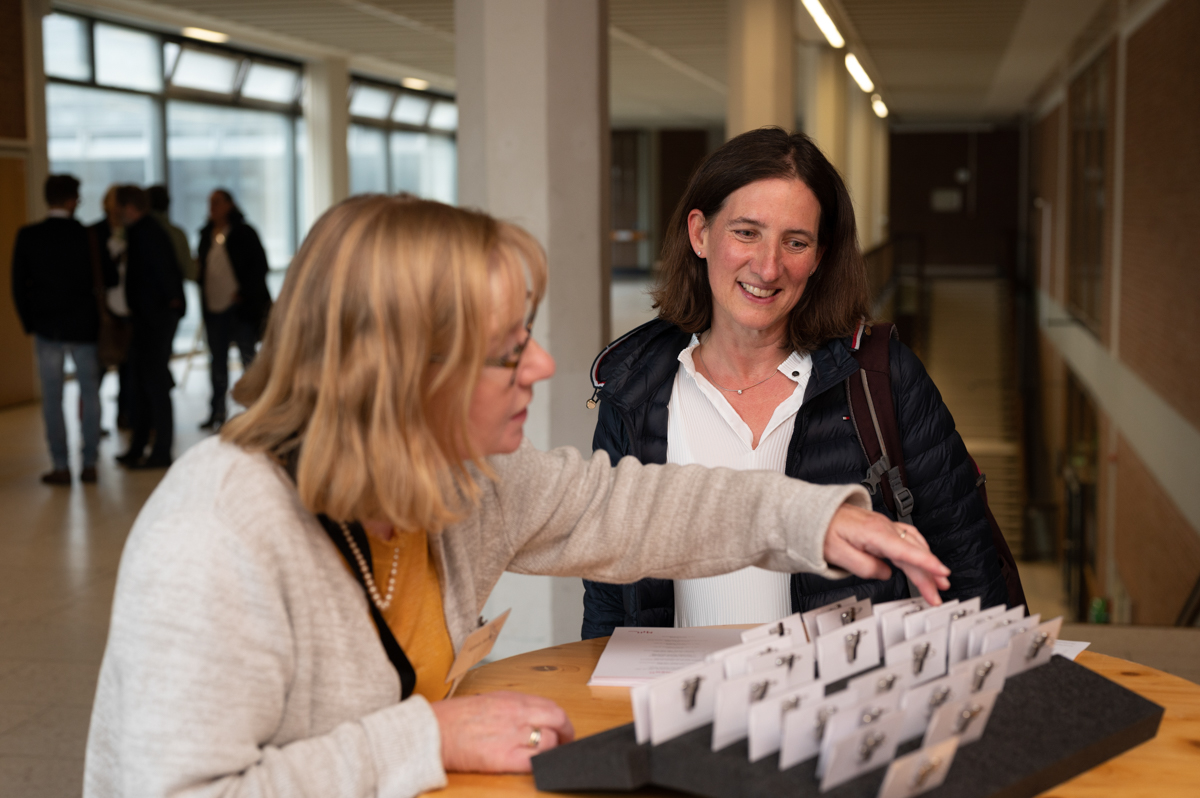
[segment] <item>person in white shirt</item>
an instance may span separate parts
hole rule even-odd
[[[659,281],[653,295],[660,317],[617,340],[597,357],[591,376],[601,410],[592,448],[606,450],[613,461],[631,455],[642,461],[769,470],[821,484],[851,484],[863,481],[870,464],[854,430],[845,381],[859,371],[850,336],[872,316],[867,274],[858,246],[853,204],[838,172],[808,137],[771,128],[748,132],[727,142],[698,167],[665,232]],[[940,395],[912,351],[893,340],[888,355],[909,486],[917,499],[912,521],[955,575],[948,597],[982,595],[987,605],[1005,602],[1007,593],[973,467]],[[679,626],[763,623],[853,594],[881,601],[909,596],[910,584],[897,569],[887,579],[831,581],[804,574],[786,575],[750,568],[723,576],[673,581],[647,580],[631,585],[585,583],[584,638],[609,635],[616,626]],[[875,510],[887,512],[881,492],[875,491]]]

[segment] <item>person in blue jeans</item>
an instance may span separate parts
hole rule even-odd
[[[51,175],[45,182],[45,198],[49,209],[46,220],[21,228],[16,238],[12,263],[13,299],[25,332],[35,336],[35,348],[42,393],[42,409],[53,468],[40,478],[45,484],[70,485],[72,481],[63,408],[66,356],[71,357],[80,391],[83,446],[81,482],[95,483],[100,429],[99,385],[102,373],[97,356],[99,317],[91,252],[86,229],[73,217],[79,201],[79,181],[69,174]]]

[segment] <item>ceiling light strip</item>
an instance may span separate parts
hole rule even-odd
[[[845,45],[845,40],[828,14],[821,4],[819,0],[801,0],[804,6],[831,46],[838,49]]]
[[[853,77],[863,92],[870,93],[874,91],[874,85],[867,73],[853,53],[848,53],[845,57],[845,64],[847,69]]]

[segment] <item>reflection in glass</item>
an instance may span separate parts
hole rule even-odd
[[[450,131],[457,130],[458,116],[457,106],[453,103],[445,102],[439,102],[434,104],[428,123],[429,127],[439,130]]]
[[[392,114],[393,121],[404,123],[416,126],[421,126],[425,124],[431,104],[428,99],[407,93],[401,93]]]
[[[241,59],[186,47],[181,51],[172,76],[172,84],[175,86],[231,95]]]
[[[207,219],[208,197],[215,187],[229,190],[260,237],[272,267],[286,266],[293,253],[293,220],[291,203],[287,199],[293,191],[292,153],[290,149],[291,120],[283,114],[170,100],[167,104],[168,154],[173,218],[188,234],[193,247],[197,247],[199,231]]]
[[[393,92],[373,86],[361,84],[355,84],[350,107],[350,115],[376,119],[386,119],[392,104]]]
[[[97,22],[94,29],[96,77],[98,83],[125,88],[148,91],[161,91],[162,85],[161,50],[156,36],[147,33]]]
[[[241,95],[244,97],[280,103],[292,103],[296,97],[298,74],[295,69],[253,62],[249,67],[241,88]]]
[[[46,75],[81,81],[89,81],[91,77],[90,46],[87,22],[82,19],[61,14],[50,14],[43,19],[43,44],[44,66]]]
[[[448,137],[411,132],[394,132],[390,135],[392,192],[405,191],[424,198],[433,199],[452,204],[456,202],[456,169],[457,165],[454,141]]]
[[[153,100],[148,97],[118,92],[53,83],[46,86],[49,167],[52,173],[71,173],[81,180],[81,201],[76,217],[90,224],[102,218],[102,198],[109,185],[116,183],[152,184],[162,179],[159,172],[161,135]]]
[[[385,145],[385,131],[376,128],[359,125],[351,125],[348,134],[348,150],[351,194],[372,193],[386,193],[388,189],[388,181]]]

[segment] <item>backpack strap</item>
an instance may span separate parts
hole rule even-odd
[[[852,352],[860,367],[858,374],[847,377],[846,386],[854,428],[870,465],[862,482],[872,494],[881,489],[885,504],[901,523],[912,523],[913,495],[908,488],[901,441],[892,398],[889,347],[890,339],[898,338],[895,326],[890,323],[881,323],[871,326],[861,322],[852,339]]]
[[[401,686],[401,699],[405,700],[414,693],[416,678],[415,670],[370,595],[363,575],[357,565],[355,556],[341,531],[340,525],[322,513],[317,517],[325,531],[344,558],[351,572],[364,591],[370,612],[386,654],[399,675]],[[373,569],[372,555],[365,531],[360,523],[355,522],[346,524],[359,550],[364,556],[368,569]]]

